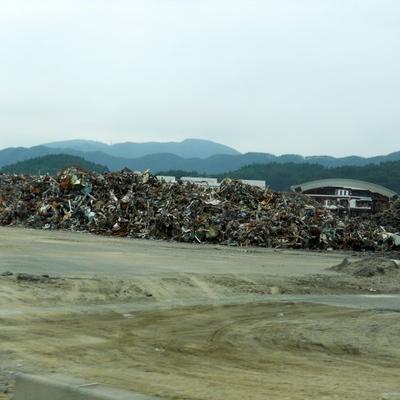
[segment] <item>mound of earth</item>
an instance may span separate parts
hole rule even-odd
[[[351,262],[346,258],[339,264],[330,268],[333,271],[345,273],[352,276],[357,277],[373,277],[378,276],[389,275],[392,277],[396,276],[396,277],[400,278],[400,260],[395,260],[389,259],[382,257],[368,257],[368,258],[355,262]]]

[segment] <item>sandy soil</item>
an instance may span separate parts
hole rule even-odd
[[[1,319],[0,349],[1,353],[17,355],[21,369],[58,372],[170,399],[266,399],[379,399],[386,393],[400,392],[400,322],[398,313],[378,313],[312,304],[259,303],[243,305],[210,307],[204,306],[188,307],[159,311],[89,314],[56,314],[9,317]]]
[[[233,249],[101,238],[81,234],[37,232],[14,229],[0,229],[0,273],[11,271],[0,279],[0,391],[6,400],[11,397],[15,372],[57,372],[169,399],[386,399],[400,398],[400,312],[374,310],[366,304],[364,310],[290,300],[290,295],[321,295],[334,294],[343,299],[350,293],[365,294],[399,293],[399,275],[389,262],[391,272],[386,274],[369,259],[368,274],[359,275],[331,269],[348,257],[354,271],[363,271],[363,257],[339,253],[316,253],[254,249]]]

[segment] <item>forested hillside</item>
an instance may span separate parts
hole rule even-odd
[[[1,168],[0,172],[11,174],[43,175],[47,174],[56,175],[59,171],[71,166],[79,167],[88,171],[93,171],[101,173],[109,171],[107,167],[99,164],[93,163],[84,159],[83,158],[66,154],[59,154],[57,155],[49,155],[30,159],[6,166]]]

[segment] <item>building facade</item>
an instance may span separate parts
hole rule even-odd
[[[369,214],[379,212],[388,208],[392,199],[397,198],[397,193],[382,186],[367,182],[349,179],[327,179],[303,183],[298,185],[293,185],[290,190],[302,193],[314,199],[325,207],[340,214],[355,215]]]

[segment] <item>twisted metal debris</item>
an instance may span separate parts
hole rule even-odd
[[[170,183],[161,181],[147,172],[139,174],[126,170],[115,173],[100,174],[84,172],[70,167],[54,178],[50,176],[37,177],[0,174],[0,225],[16,225],[51,230],[62,229],[91,232],[104,235],[125,236],[136,238],[173,240],[185,242],[204,242],[240,246],[286,247],[295,248],[318,249],[386,250],[395,247],[395,234],[400,228],[400,220],[393,217],[394,209],[388,210],[384,216],[367,219],[341,219],[319,205],[306,196],[292,193],[279,193],[254,187],[226,178],[219,187],[214,189],[194,184]]]

